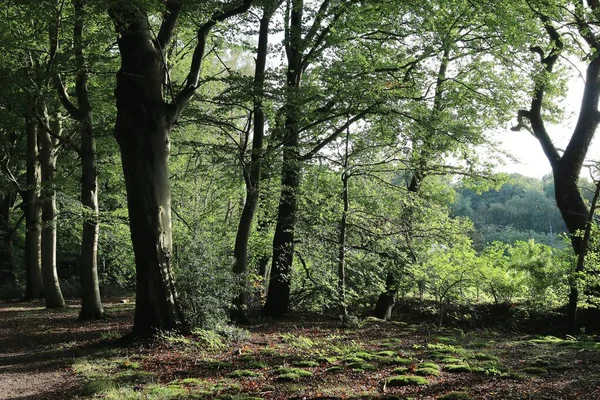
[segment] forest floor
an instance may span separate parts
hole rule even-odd
[[[76,321],[78,306],[72,302],[67,309],[56,311],[45,310],[40,303],[0,303],[0,399],[225,399],[246,400],[269,399],[594,399],[600,399],[600,344],[585,337],[578,338],[499,333],[489,330],[463,331],[456,329],[438,329],[431,325],[384,322],[369,319],[358,321],[357,327],[341,329],[338,321],[312,315],[295,314],[283,321],[266,321],[248,329],[224,328],[217,332],[197,330],[190,336],[161,334],[153,344],[119,347],[109,343],[129,330],[133,304],[108,303],[105,308],[112,318],[102,321],[81,323]]]

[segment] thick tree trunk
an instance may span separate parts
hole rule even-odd
[[[31,119],[26,119],[27,146],[26,189],[21,194],[23,202],[23,210],[25,214],[26,227],[25,238],[25,253],[24,257],[26,276],[26,289],[24,298],[27,300],[43,298],[44,294],[41,265],[41,236],[42,216],[40,204],[41,186],[41,171],[38,147],[38,142],[37,123]]]
[[[144,337],[152,334],[157,330],[168,330],[178,328],[184,321],[178,302],[171,270],[172,247],[171,216],[171,203],[168,166],[169,150],[169,133],[174,123],[199,86],[200,73],[209,31],[218,23],[248,10],[252,0],[244,1],[214,13],[197,31],[198,42],[193,54],[188,75],[181,91],[174,96],[171,104],[165,103],[163,95],[168,83],[167,61],[164,52],[172,38],[183,2],[179,1],[165,1],[166,10],[156,36],[142,3],[114,2],[109,12],[115,26],[121,61],[115,93],[117,105],[117,118],[115,126],[115,136],[120,146],[127,193],[131,233],[136,263],[136,306],[133,329],[129,337]]]
[[[296,0],[291,3],[290,18],[290,39],[288,57],[287,80],[287,94],[285,110],[285,121],[283,137],[283,159],[280,200],[279,201],[277,221],[273,242],[273,256],[267,296],[263,311],[264,316],[279,317],[288,312],[290,292],[291,276],[294,252],[294,233],[296,221],[296,214],[300,184],[301,160],[299,152],[299,133],[298,120],[300,113],[300,107],[299,90],[302,73],[303,42],[302,37],[302,18],[303,4],[302,0]]]
[[[169,158],[169,133],[172,123],[167,106],[162,97],[163,81],[165,74],[161,52],[154,46],[147,20],[137,11],[125,7],[112,17],[120,34],[118,40],[121,57],[121,67],[117,75],[117,86],[115,92],[117,104],[117,116],[115,128],[115,136],[120,148],[127,195],[131,234],[136,263],[136,304],[132,337],[147,337],[159,330],[172,330],[181,326],[183,319],[178,302],[171,269],[172,247],[171,203],[168,162]]]
[[[373,315],[377,318],[387,320],[391,319],[391,315],[396,294],[398,290],[396,280],[393,272],[388,272],[386,280],[386,287],[384,292],[380,294],[374,310]]]
[[[278,211],[277,223],[273,241],[273,257],[266,302],[263,311],[264,316],[280,317],[288,311],[290,294],[291,274],[294,252],[294,232],[296,221],[297,200],[300,183],[300,163],[298,151],[298,137],[296,129],[291,129],[283,152],[282,187]]]
[[[46,308],[60,308],[65,307],[65,302],[61,291],[57,273],[56,255],[57,225],[56,193],[54,187],[54,174],[56,167],[57,156],[56,141],[49,133],[41,128],[38,133],[40,138],[41,148],[42,203],[42,236],[41,249],[42,271],[46,304]],[[57,135],[61,132],[60,123],[58,117],[51,122],[51,128]]]
[[[260,193],[260,185],[263,154],[263,146],[265,118],[262,105],[263,101],[265,72],[268,49],[268,39],[270,22],[273,11],[264,9],[260,24],[254,82],[254,104],[253,108],[254,120],[254,134],[252,144],[252,150],[249,171],[245,172],[246,188],[246,197],[238,227],[234,249],[234,263],[233,272],[242,277],[241,292],[234,301],[233,319],[239,323],[248,323],[249,321],[244,311],[247,301],[247,267],[248,245],[251,229]]]
[[[136,306],[133,331],[134,336],[139,337],[151,335],[158,329],[171,330],[176,328],[183,322],[178,303],[171,270],[172,244],[170,190],[168,168],[169,145],[168,140],[168,131],[164,118],[164,112],[154,109],[151,104],[131,99],[126,103],[118,88],[116,96],[129,107],[119,107],[115,133],[121,149],[122,161],[127,193],[131,234],[136,262]],[[148,113],[144,119],[136,119],[130,107],[139,108]],[[129,77],[119,80],[119,85]]]

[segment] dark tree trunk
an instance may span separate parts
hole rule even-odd
[[[294,252],[294,232],[296,221],[296,214],[300,183],[301,159],[299,152],[299,130],[298,121],[300,110],[299,90],[302,73],[302,20],[303,2],[299,0],[292,1],[290,16],[290,39],[288,57],[287,82],[287,95],[285,109],[285,122],[283,136],[283,159],[280,200],[279,201],[277,221],[274,235],[272,264],[266,301],[263,311],[264,316],[279,317],[288,312],[291,280],[291,274]]]
[[[65,307],[65,302],[61,291],[57,273],[56,254],[57,230],[57,220],[56,193],[54,187],[54,174],[56,167],[57,156],[56,139],[49,134],[45,129],[40,129],[38,132],[40,138],[41,148],[41,166],[42,188],[41,203],[42,213],[42,236],[41,248],[42,272],[46,305],[47,308],[61,308]],[[57,116],[51,123],[49,128],[59,136],[61,130],[60,123]]]
[[[77,66],[76,91],[78,107],[76,109],[72,103],[66,104],[68,110],[73,109],[71,116],[79,122],[80,139],[81,143],[80,154],[82,166],[81,187],[81,202],[84,209],[82,233],[82,242],[80,260],[80,276],[82,305],[79,316],[79,320],[104,319],[104,312],[101,302],[99,286],[97,258],[99,230],[99,215],[97,182],[98,176],[96,146],[92,121],[92,110],[87,83],[88,75],[83,50],[83,35],[85,15],[84,0],[73,0],[74,14],[74,28],[73,32],[75,57]]]
[[[394,274],[389,271],[386,280],[386,287],[384,292],[380,294],[374,310],[373,315],[377,318],[387,320],[391,319],[391,315],[396,294],[398,290],[396,280]]]
[[[26,283],[25,300],[44,298],[44,293],[41,266],[41,235],[42,217],[40,204],[41,184],[41,171],[38,147],[38,135],[37,131],[38,125],[33,119],[27,117],[26,122],[27,148],[26,189],[21,194],[23,202],[23,211],[25,214],[25,223],[26,227],[25,238],[25,255],[24,255],[26,278]]]
[[[82,306],[80,311],[79,318],[84,320],[104,318],[104,312],[101,302],[99,286],[97,258],[99,229],[98,215],[97,167],[96,160],[96,149],[91,122],[91,113],[81,121],[80,132],[81,136],[82,172],[81,201],[84,208],[84,215],[82,235],[82,243],[80,261],[80,274]]]
[[[350,132],[348,128],[346,133],[345,148],[343,167],[341,178],[342,182],[342,195],[343,209],[340,221],[340,226],[338,246],[338,298],[340,314],[342,319],[342,324],[346,323],[347,317],[346,290],[346,253],[347,231],[348,224],[347,222],[350,204],[349,199],[349,179],[350,177],[348,168],[349,166],[349,146]]]
[[[125,5],[113,18],[119,34],[118,43],[121,55],[121,67],[117,75],[117,86],[115,92],[117,104],[117,116],[115,128],[115,136],[120,147],[124,175],[126,186],[131,234],[136,263],[136,304],[132,336],[137,337],[147,337],[159,330],[170,330],[178,328],[183,322],[171,269],[172,246],[170,189],[168,161],[169,157],[169,134],[172,124],[167,106],[162,98],[163,83],[165,72],[161,53],[154,44],[147,18]]]
[[[542,115],[543,100],[546,90],[545,83],[536,83],[535,91],[529,110],[520,110],[518,114],[518,125],[512,130],[520,130],[524,125],[524,119],[529,120],[532,132],[538,140],[553,170],[556,202],[569,232],[573,251],[577,257],[581,254],[583,241],[580,233],[585,231],[587,223],[589,210],[582,197],[578,185],[579,176],[592,139],[600,121],[598,106],[600,91],[600,58],[596,57],[588,63],[583,95],[577,123],[567,146],[562,155],[556,149],[545,127]],[[564,46],[560,35],[548,17],[540,16],[550,40],[552,47],[546,55],[539,46],[531,49],[540,56],[540,61],[545,73],[550,74],[559,58]],[[571,278],[567,322],[571,331],[576,330],[577,307],[579,292],[576,279]],[[591,47],[598,48],[600,41],[583,24],[579,24],[580,33]],[[591,4],[592,9],[596,12],[600,11],[598,4]],[[583,272],[584,266],[577,266],[578,272]]]
[[[246,197],[238,227],[234,249],[234,256],[235,260],[233,272],[242,276],[241,292],[234,301],[233,319],[239,323],[250,323],[244,311],[247,304],[247,266],[248,244],[252,225],[260,193],[261,167],[262,167],[264,130],[265,118],[262,103],[263,103],[265,72],[268,50],[269,25],[274,9],[265,8],[260,23],[254,82],[254,104],[253,108],[254,120],[254,132],[252,144],[252,150],[249,171],[244,171],[246,186]]]
[[[117,118],[115,126],[115,136],[120,147],[127,194],[131,234],[136,262],[136,305],[133,328],[129,338],[144,337],[154,334],[156,330],[174,330],[184,322],[178,301],[171,269],[172,245],[171,200],[168,163],[169,155],[169,133],[174,123],[199,86],[200,73],[209,31],[218,23],[249,9],[252,0],[245,0],[226,9],[217,11],[197,31],[198,42],[193,54],[189,72],[182,90],[175,95],[170,93],[174,101],[169,104],[164,101],[168,81],[167,60],[164,52],[172,38],[183,2],[176,0],[166,0],[164,4],[166,8],[157,36],[150,25],[148,14],[141,3],[115,2],[109,11],[118,36],[117,42],[120,52],[121,66],[117,74],[117,86],[115,92],[117,107]]]
[[[16,193],[8,191],[0,194],[0,282],[14,284],[16,279],[13,262],[12,245],[13,231],[10,220],[13,208],[16,198]]]

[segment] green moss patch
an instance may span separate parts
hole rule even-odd
[[[412,364],[412,360],[406,358],[398,357],[384,357],[379,360],[380,364],[391,365],[408,365]]]
[[[323,363],[327,363],[332,364],[338,361],[338,358],[336,357],[331,356],[329,357],[319,357],[317,360],[318,362]]]
[[[329,368],[328,368],[324,371],[327,373],[335,373],[342,372],[344,371],[344,367],[340,366],[334,366]]]
[[[375,354],[376,356],[385,357],[392,357],[396,356],[396,352],[389,350],[383,350],[385,351],[380,351]]]
[[[425,385],[430,382],[425,378],[420,376],[404,375],[397,375],[399,376],[394,376],[387,379],[387,386],[394,387],[414,385]]]
[[[307,377],[312,376],[311,372],[299,368],[285,367],[280,367],[275,370],[276,379],[280,381],[294,381],[298,380],[303,377]]]
[[[378,356],[374,354],[368,352],[362,351],[357,351],[359,352],[355,352],[349,355],[349,357],[359,358],[365,361],[372,360],[373,360],[379,357]]]
[[[441,369],[440,366],[434,363],[430,362],[423,362],[425,363],[420,363],[418,366],[418,368],[430,368],[435,369],[439,371]]]
[[[363,362],[355,362],[347,365],[347,367],[353,370],[374,371],[378,369],[373,365],[369,363]]]
[[[441,363],[446,364],[463,364],[464,362],[462,359],[453,357],[445,357],[440,360]]]
[[[320,365],[319,362],[310,360],[302,360],[294,363],[292,364],[296,367],[317,367]]]
[[[406,373],[408,372],[408,368],[406,367],[399,367],[395,369],[394,368],[393,373],[401,375]]]
[[[445,366],[444,369],[448,372],[452,373],[456,373],[471,372],[471,368],[468,365],[464,364],[451,364]]]

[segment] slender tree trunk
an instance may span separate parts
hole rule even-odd
[[[16,193],[12,192],[7,192],[0,195],[0,282],[2,282],[14,284],[16,279],[13,262],[12,245],[13,232],[10,220],[14,203],[16,199]]]
[[[263,154],[263,146],[265,118],[262,105],[263,101],[265,72],[268,49],[268,40],[270,20],[274,10],[265,8],[260,23],[254,82],[254,104],[253,108],[254,120],[254,131],[250,164],[248,172],[244,172],[246,183],[246,197],[237,232],[234,250],[235,263],[232,271],[242,277],[241,292],[234,301],[234,319],[239,323],[248,323],[249,321],[244,311],[247,301],[247,267],[248,245],[251,229],[260,193],[260,185]]]
[[[83,52],[84,6],[83,0],[73,0],[75,18],[74,29],[74,45],[77,67],[76,90],[78,106],[77,113],[78,118],[81,144],[80,152],[82,165],[81,192],[81,201],[84,209],[80,263],[80,276],[82,305],[79,316],[81,320],[99,319],[104,318],[104,312],[101,302],[99,286],[97,258],[99,230],[99,222],[98,191],[97,184],[98,176],[96,146],[92,122],[92,110],[87,83],[88,75]]]
[[[27,117],[26,122],[27,148],[26,189],[21,194],[26,221],[25,244],[25,256],[24,256],[26,276],[26,283],[25,300],[44,298],[44,292],[41,265],[41,236],[42,216],[40,204],[41,186],[41,169],[38,148],[38,123]]]
[[[348,147],[346,144],[346,152],[345,169],[342,174],[343,192],[342,190],[343,210],[340,222],[339,245],[338,272],[338,290],[340,314],[344,323],[347,316],[346,291],[346,250],[347,228],[347,220],[349,209],[349,196],[347,162],[348,158]],[[348,137],[346,139],[348,142]]]
[[[298,120],[300,113],[300,100],[298,95],[302,73],[302,18],[303,4],[302,0],[294,0],[291,5],[290,16],[290,42],[288,58],[286,112],[283,139],[283,159],[280,200],[279,201],[277,221],[273,242],[273,257],[266,302],[263,311],[264,316],[280,317],[288,311],[290,294],[291,274],[294,252],[294,233],[296,221],[296,214],[300,184],[301,160],[299,152],[299,133]]]
[[[87,320],[104,318],[104,312],[101,302],[99,286],[97,258],[99,230],[98,213],[97,169],[95,140],[91,125],[91,115],[81,122],[80,132],[81,136],[82,172],[81,201],[84,208],[84,215],[82,235],[82,243],[80,261],[80,273],[82,304],[79,319]]]
[[[41,248],[42,270],[46,303],[46,308],[60,308],[65,307],[65,302],[61,291],[57,273],[56,255],[57,225],[56,193],[54,187],[54,174],[56,167],[57,156],[56,139],[43,129],[39,129],[38,133],[40,138],[41,150],[42,202],[42,236]],[[50,128],[58,135],[60,135],[61,129],[59,118],[57,117],[50,122]]]

